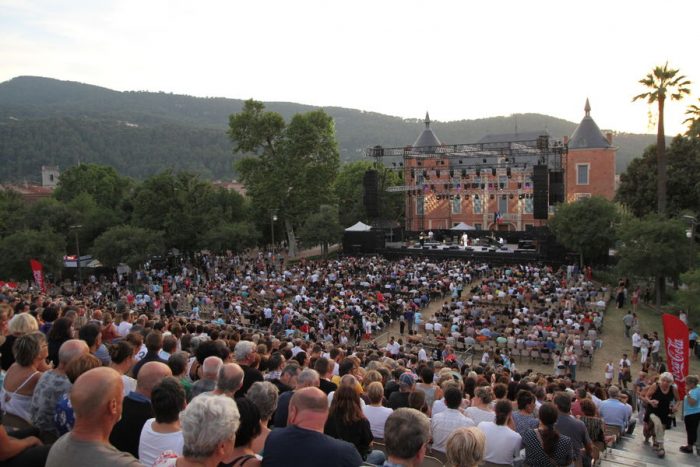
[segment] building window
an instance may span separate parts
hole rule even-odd
[[[577,176],[577,185],[589,185],[589,172],[590,164],[576,164]]]
[[[499,189],[503,189],[501,190],[508,188],[508,177],[506,176],[499,176]]]
[[[460,214],[461,212],[461,197],[459,196],[455,196],[451,201],[452,210],[452,214]]]
[[[508,212],[508,201],[507,196],[503,195],[498,198],[498,210],[500,214],[504,214]]]
[[[525,198],[523,201],[523,213],[528,214],[532,214],[533,212],[533,198],[531,197],[529,198]]]
[[[418,196],[416,199],[416,215],[421,216],[425,215],[424,214],[424,209],[425,197],[423,196]]]
[[[473,213],[476,214],[482,214],[482,201],[479,197],[479,199],[474,199],[473,206]]]

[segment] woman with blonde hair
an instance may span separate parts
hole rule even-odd
[[[453,467],[477,467],[483,460],[486,439],[484,433],[479,429],[475,427],[463,427],[454,431],[447,439],[446,447],[447,465]]]

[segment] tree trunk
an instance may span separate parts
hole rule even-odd
[[[667,189],[667,164],[665,152],[664,109],[664,103],[665,97],[660,94],[658,100],[658,110],[657,149],[657,207],[659,215],[666,216]]]
[[[290,220],[285,219],[285,226],[287,234],[288,240],[288,258],[296,258],[297,254],[297,242],[293,226]]]

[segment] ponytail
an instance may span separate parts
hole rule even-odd
[[[545,425],[545,430],[539,430],[542,438],[543,450],[548,456],[553,457],[556,446],[560,436],[556,429],[555,429],[553,425]]]

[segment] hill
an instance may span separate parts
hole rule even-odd
[[[114,166],[121,173],[140,179],[167,168],[192,170],[208,178],[230,178],[234,176],[232,146],[226,135],[229,115],[240,111],[244,101],[236,99],[196,97],[163,93],[133,91],[121,92],[87,84],[37,77],[18,77],[0,84],[0,180],[37,179],[40,165],[57,165],[64,169],[80,162],[92,162]],[[379,144],[387,147],[411,144],[423,128],[420,119],[404,119],[376,113],[338,107],[325,107],[326,111],[334,118],[343,162],[363,158],[362,149]],[[577,123],[539,114],[519,114],[515,116],[447,122],[434,122],[432,126],[442,142],[449,144],[473,142],[490,133],[512,133],[516,123],[519,130],[525,132],[547,129],[552,136],[558,138],[572,133]],[[618,172],[624,171],[630,160],[641,155],[645,147],[655,141],[652,135],[616,134],[614,143],[619,146],[617,166]],[[295,113],[311,110],[313,106],[281,102],[267,102],[267,109],[281,113],[287,120]]]

